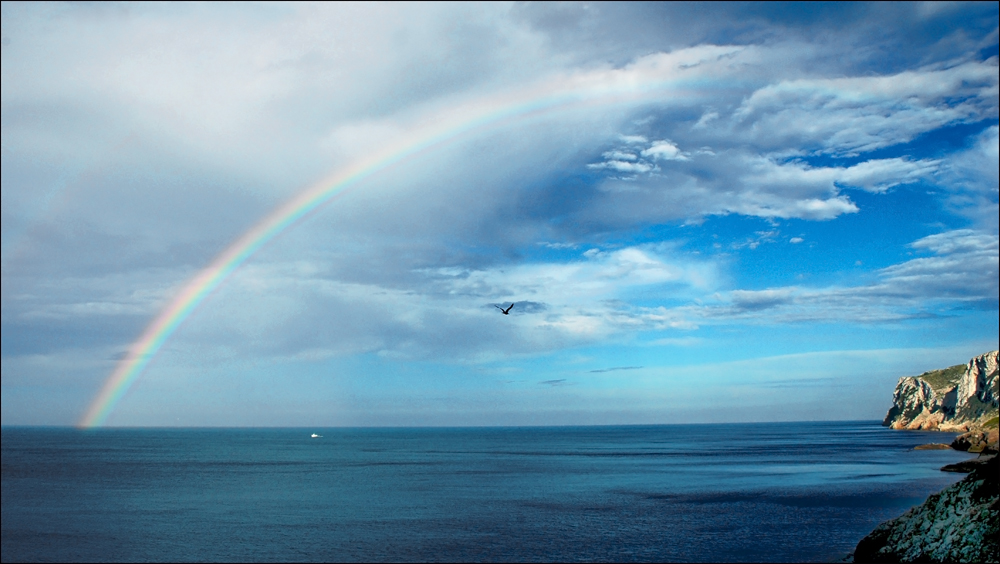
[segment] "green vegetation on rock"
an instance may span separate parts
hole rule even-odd
[[[934,391],[945,390],[957,385],[966,370],[966,364],[959,364],[948,368],[929,371],[917,376],[921,379],[928,383]]]

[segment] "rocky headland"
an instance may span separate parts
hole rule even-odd
[[[934,430],[964,433],[952,441],[951,448],[975,453],[984,452],[996,453],[998,440],[998,395],[998,351],[993,351],[972,358],[967,364],[926,372],[918,376],[900,378],[893,393],[893,403],[882,424],[895,429]]]
[[[883,523],[859,543],[854,553],[854,562],[1000,562],[1000,462],[997,458],[1000,386],[998,379],[998,350],[973,357],[967,364],[926,372],[918,376],[900,378],[894,391],[893,403],[882,424],[895,429],[937,430],[962,433],[948,446],[955,449],[979,454],[978,458],[946,466],[941,470],[970,473],[963,480],[930,497],[922,504],[911,509],[901,516]],[[936,443],[925,448],[938,448],[945,445]]]

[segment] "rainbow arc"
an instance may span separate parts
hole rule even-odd
[[[615,70],[607,70],[542,85],[516,93],[488,98],[457,108],[427,127],[413,129],[392,145],[337,172],[302,192],[269,214],[235,241],[189,281],[164,309],[150,323],[110,374],[79,423],[82,428],[103,426],[115,408],[164,344],[191,313],[243,263],[264,245],[317,209],[358,186],[374,174],[431,150],[439,148],[471,133],[579,106],[642,103],[669,93],[673,99],[693,92],[681,89],[686,85],[704,87],[695,77],[685,81],[674,75],[686,68],[676,60],[669,68],[661,64]],[[719,53],[709,53],[710,56],[731,52],[732,48],[719,49]]]

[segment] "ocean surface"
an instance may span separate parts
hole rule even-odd
[[[138,429],[2,428],[2,561],[17,561],[683,561],[838,561],[880,522],[897,515],[963,476],[939,471],[940,466],[970,457],[954,451],[913,451],[914,445],[951,441],[952,433],[891,431],[868,421],[852,422],[532,428],[268,429]]]

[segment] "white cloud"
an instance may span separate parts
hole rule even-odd
[[[747,173],[742,179],[746,184],[757,189],[769,189],[776,192],[793,193],[819,193],[836,194],[838,184],[862,189],[873,192],[882,192],[893,186],[914,182],[922,178],[928,178],[937,168],[937,161],[909,161],[901,158],[869,160],[850,167],[812,167],[800,162],[780,163],[764,158],[749,158],[745,160],[744,167]]]
[[[651,171],[654,167],[647,163],[638,163],[616,160],[610,160],[600,163],[587,164],[588,168],[597,169],[607,169],[619,172],[634,173],[645,173]]]
[[[643,136],[637,135],[620,135],[619,138],[622,142],[629,144],[643,144],[647,143],[647,138]]]
[[[918,249],[926,249],[938,254],[949,254],[958,252],[975,254],[986,253],[997,254],[998,244],[997,235],[978,232],[968,229],[962,229],[928,236],[914,242],[911,246]]]
[[[678,313],[697,323],[707,323],[709,318],[723,319],[729,322],[736,318],[765,323],[783,323],[813,321],[888,322],[936,314],[954,307],[995,308],[1000,294],[999,243],[996,235],[970,230],[954,230],[925,237],[910,244],[914,249],[930,251],[932,256],[915,258],[880,270],[878,280],[868,285],[815,288],[792,286],[755,290],[735,290],[716,294],[714,305],[680,307]]]
[[[785,80],[756,90],[733,115],[737,131],[760,146],[775,151],[853,155],[908,141],[920,134],[951,123],[971,122],[998,116],[998,84],[996,57],[984,62],[967,62],[944,68],[933,67],[903,72],[888,76]]]
[[[599,303],[624,297],[632,288],[668,284],[684,289],[697,288],[702,289],[714,285],[715,267],[710,263],[673,259],[655,246],[644,246],[605,251],[590,249],[582,254],[584,260],[562,263],[529,263],[487,270],[473,270],[458,276],[450,276],[441,279],[449,294],[477,295],[479,299],[512,300],[526,299],[547,304],[553,308],[564,308],[585,311]]]
[[[681,313],[661,306],[637,307],[628,303],[634,293],[668,291],[677,298],[698,296],[714,287],[718,275],[714,263],[674,257],[668,249],[657,245],[608,250],[590,249],[577,260],[558,263],[525,263],[480,270],[450,267],[416,272],[404,289],[375,283],[351,283],[330,279],[330,272],[316,264],[298,263],[246,266],[226,287],[203,306],[192,328],[177,334],[187,350],[211,342],[220,361],[238,357],[309,358],[371,352],[398,358],[417,358],[459,361],[491,361],[501,348],[504,356],[534,353],[652,330],[691,330],[698,327]],[[492,305],[498,303],[515,303],[510,316],[499,316]]]
[[[945,159],[942,187],[949,193],[947,203],[950,208],[965,216],[973,218],[979,228],[997,232],[997,218],[1000,213],[997,202],[1000,197],[1000,141],[998,137],[998,127],[994,125],[985,129],[975,140],[974,144],[966,150],[954,154]]]
[[[691,127],[694,129],[704,129],[708,124],[710,122],[719,118],[720,114],[715,111],[707,111],[702,115],[696,123]]]
[[[1000,254],[1000,238],[995,234],[986,233],[963,229],[927,236],[911,244],[912,248],[934,252],[934,256],[918,258],[883,269],[881,273],[886,280],[878,289],[887,294],[923,300],[949,299],[976,303],[991,303],[995,305],[1000,295],[1000,269],[998,265]]]
[[[605,152],[602,156],[606,159],[610,160],[629,161],[636,161],[638,157],[634,154],[625,152],[617,150],[613,151],[609,151]]]
[[[641,154],[645,157],[655,160],[688,160],[688,156],[680,151],[680,149],[672,142],[664,140],[654,141],[648,148],[643,150]]]
[[[539,242],[538,245],[557,250],[572,249],[578,248],[578,244],[568,243]]]
[[[859,209],[842,190],[853,188],[879,193],[900,185],[921,181],[934,181],[941,164],[936,160],[912,160],[897,158],[868,160],[849,167],[813,166],[798,161],[782,162],[772,157],[733,151],[716,153],[699,152],[682,162],[674,160],[662,169],[649,162],[649,171],[631,167],[629,171],[640,175],[629,179],[628,185],[617,184],[617,178],[607,179],[601,188],[612,195],[604,204],[592,212],[611,221],[618,217],[653,222],[734,213],[765,218],[797,218],[826,221]],[[614,169],[614,162],[589,165],[593,169]]]
[[[837,175],[837,181],[847,186],[861,188],[870,192],[883,192],[892,187],[915,182],[924,179],[930,179],[938,169],[940,161],[930,160],[911,161],[903,158],[869,160],[845,169]]]

